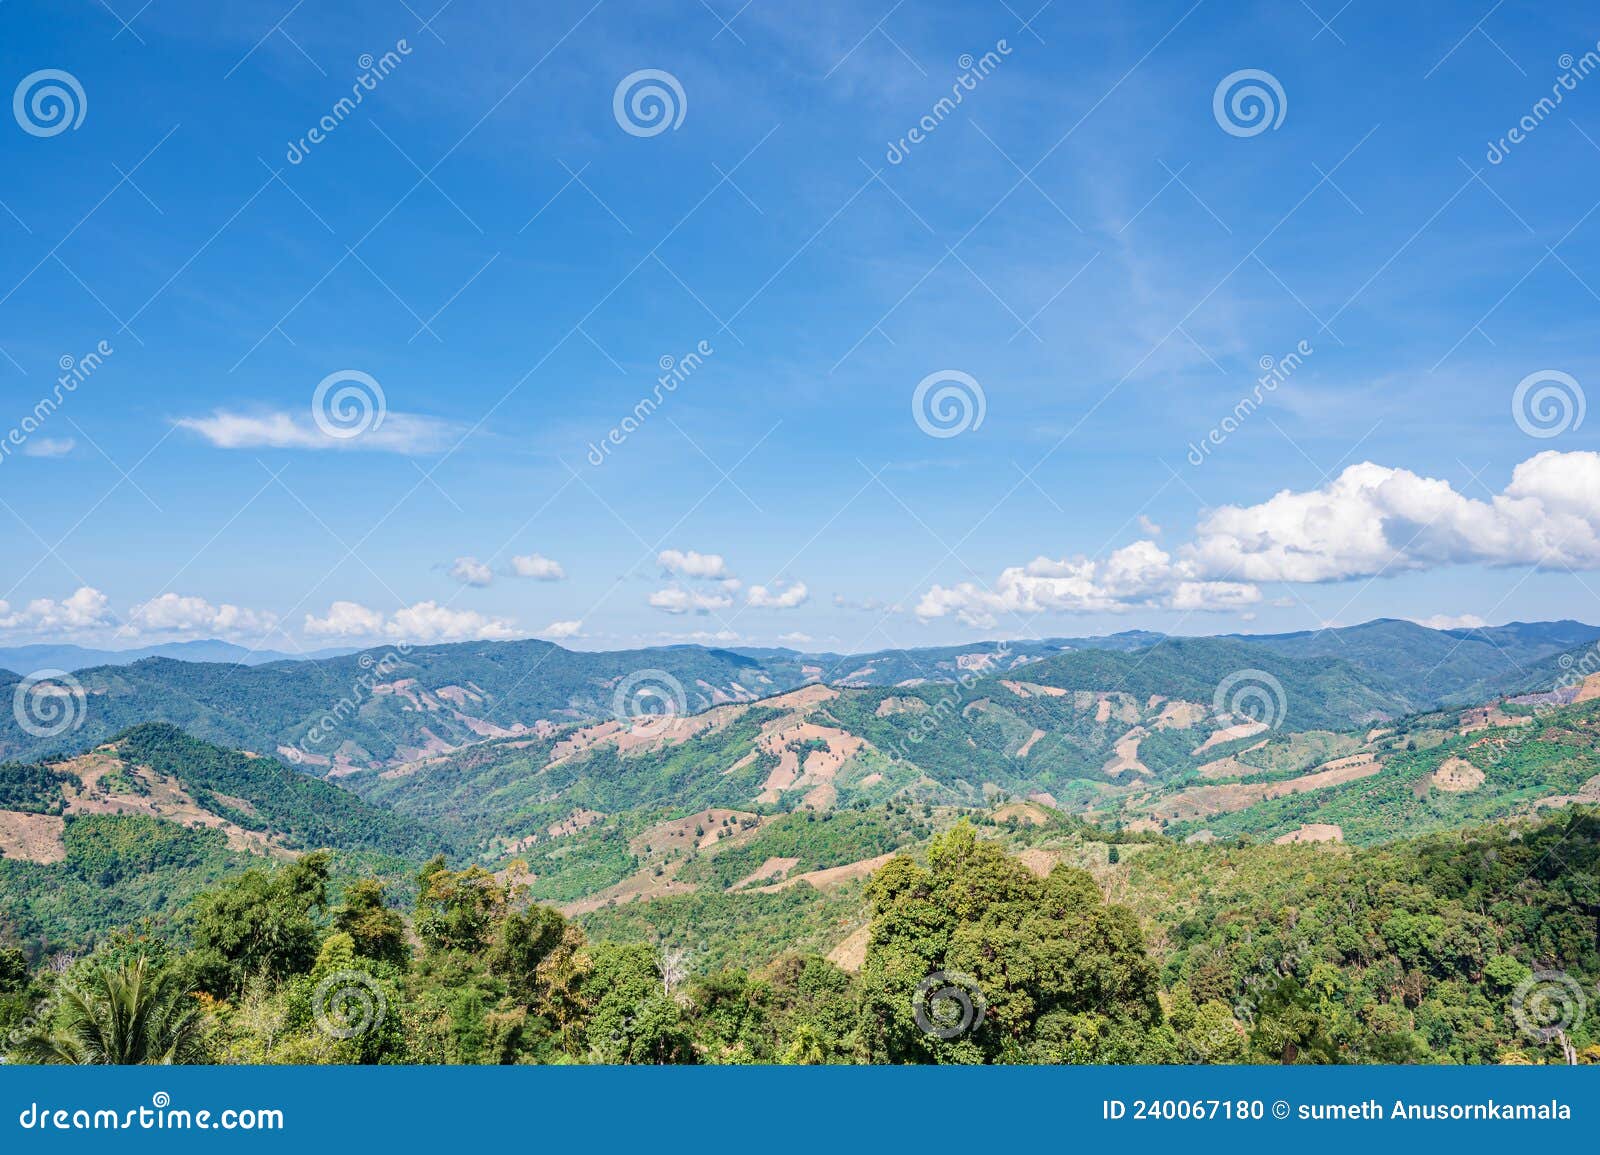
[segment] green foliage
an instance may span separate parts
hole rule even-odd
[[[892,1062],[1158,1062],[1177,1047],[1175,1038],[1162,1022],[1156,970],[1131,911],[1105,905],[1090,875],[1060,866],[1040,880],[993,844],[978,840],[969,826],[957,826],[932,843],[926,869],[907,857],[896,858],[875,877],[870,888],[874,914],[863,973],[862,1035],[873,1059]]]
[[[193,952],[188,962],[198,989],[220,996],[238,994],[252,977],[276,980],[310,971],[319,951],[319,928],[312,915],[326,910],[329,854],[316,851],[273,873],[254,868],[229,880],[223,887],[199,897],[194,903]]]
[[[60,814],[66,804],[62,786],[69,783],[81,787],[81,780],[74,774],[51,766],[11,763],[0,763],[0,809],[43,814]]]
[[[404,920],[399,913],[384,905],[383,885],[375,879],[359,879],[345,889],[343,905],[333,912],[332,923],[336,929],[350,937],[352,951],[356,956],[402,968],[409,959],[411,951]]]
[[[442,855],[429,860],[418,877],[419,888],[415,917],[417,933],[428,950],[463,951],[472,955],[482,952],[490,941],[496,919],[504,915],[508,898],[507,891],[490,872],[475,864],[457,872],[449,870]]]
[[[33,943],[41,953],[55,945],[88,946],[115,928],[169,917],[194,895],[247,864],[250,857],[228,851],[225,837],[217,830],[193,830],[156,818],[137,815],[87,815],[67,818],[64,833],[66,860],[48,865],[0,858],[0,926],[9,925],[19,939]]]
[[[751,841],[716,851],[713,856],[696,858],[677,875],[683,881],[698,882],[724,889],[754,873],[768,858],[798,858],[797,872],[836,866],[875,857],[922,838],[928,831],[909,817],[886,810],[868,812],[804,812],[787,815],[763,827]]]
[[[1512,1014],[1512,993],[1535,969],[1564,971],[1587,990],[1600,975],[1596,930],[1600,905],[1600,819],[1579,809],[1533,827],[1493,827],[1355,851],[1310,846],[1152,847],[1123,859],[1129,891],[1171,944],[1163,974],[1195,998],[1236,1008],[1255,1062],[1495,1062],[1514,1051],[1542,1049],[1520,1030]],[[1592,1022],[1576,1024],[1570,1038],[1579,1049],[1596,1040]]]
[[[13,1061],[52,1064],[167,1064],[200,1062],[204,1057],[204,1025],[201,1009],[173,971],[142,954],[130,960],[94,960],[60,980],[51,995],[49,1015],[15,1044]]]
[[[134,727],[115,738],[119,757],[176,778],[204,808],[246,829],[273,833],[296,848],[329,847],[354,850],[363,849],[419,857],[440,842],[436,835],[417,822],[368,805],[349,792],[291,769],[273,759],[252,756],[196,740],[174,726],[154,723]]]

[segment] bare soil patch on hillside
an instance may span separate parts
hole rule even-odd
[[[1342,828],[1336,824],[1302,824],[1298,829],[1280,836],[1273,840],[1275,844],[1343,842]]]
[[[62,817],[0,810],[0,853],[7,859],[28,861],[43,864],[59,862],[65,859],[66,853],[63,837],[65,823]]]
[[[1456,757],[1447,758],[1428,779],[1434,787],[1447,792],[1456,793],[1472,792],[1480,788],[1486,779],[1485,772],[1467,760]]]
[[[825,957],[843,970],[853,973],[858,972],[864,964],[865,957],[870,940],[871,924],[866,924],[855,930],[829,952]]]
[[[62,766],[79,777],[82,787],[64,786],[68,814],[136,814],[160,818],[185,826],[217,829],[225,835],[229,849],[284,859],[298,855],[260,832],[249,831],[201,806],[175,779],[158,773],[149,767],[129,765],[114,755],[110,746],[72,759]],[[107,788],[105,777],[119,770],[143,785],[144,793],[120,792]],[[242,800],[222,798],[226,802],[238,804],[240,809],[250,809]]]
[[[1269,729],[1266,724],[1258,721],[1247,721],[1218,729],[1190,753],[1197,756],[1207,750],[1223,744],[1253,736]]]
[[[841,885],[852,880],[870,876],[896,856],[892,853],[887,853],[876,857],[836,867],[807,872],[792,876],[776,884],[755,888],[762,892],[776,892],[804,882],[818,889],[826,889]]]
[[[1340,759],[1320,769],[1288,780],[1268,783],[1249,783],[1196,787],[1157,801],[1152,808],[1156,816],[1179,821],[1194,820],[1245,809],[1263,801],[1326,788],[1367,777],[1380,772],[1383,764],[1364,756]]]
[[[1148,732],[1141,726],[1136,726],[1117,740],[1113,747],[1113,755],[1102,768],[1102,772],[1113,779],[1127,773],[1151,776],[1151,771],[1139,760],[1139,745]]]

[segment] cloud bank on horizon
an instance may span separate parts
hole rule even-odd
[[[1281,491],[1253,506],[1225,506],[1201,515],[1191,541],[1169,550],[1146,538],[1097,557],[1037,558],[1003,570],[992,584],[931,585],[916,603],[913,614],[924,621],[953,616],[972,628],[1021,627],[1021,633],[1038,633],[1038,616],[1126,613],[1155,608],[1191,613],[1234,613],[1261,604],[1267,595],[1262,586],[1334,585],[1453,566],[1519,567],[1566,572],[1600,569],[1600,452],[1551,450],[1519,463],[1503,491],[1480,499],[1462,494],[1446,481],[1368,462],[1351,465],[1316,490]],[[119,620],[104,592],[85,585],[61,600],[38,599],[16,609],[0,601],[0,632],[61,638],[216,637],[259,641],[281,633],[278,614],[168,592],[135,605]],[[299,630],[304,640],[443,642],[539,636],[563,641],[583,636],[581,619],[557,619],[540,631],[521,630],[514,620],[426,600],[384,611],[350,600],[335,600],[324,614],[305,613]],[[792,611],[811,600],[805,581],[778,581],[744,587],[722,555],[669,548],[656,555],[657,567],[676,581],[647,595],[648,605],[669,615],[721,616],[740,607]],[[510,573],[546,581],[564,579],[564,567],[540,554],[513,557]],[[449,572],[465,587],[482,587],[494,581],[494,569],[472,556],[457,557]],[[1485,625],[1480,616],[1438,614],[1420,622],[1441,629]],[[726,643],[742,637],[731,626],[718,631],[697,631],[691,639]],[[887,603],[873,602],[870,611],[893,613]]]

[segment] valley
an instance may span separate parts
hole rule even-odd
[[[0,765],[0,934],[35,960],[107,944],[136,924],[158,934],[189,935],[196,902],[227,880],[312,864],[334,893],[373,884],[397,910],[421,921],[431,872],[460,871],[514,909],[546,910],[589,941],[682,951],[688,976],[763,972],[790,957],[817,958],[854,984],[869,982],[888,878],[973,833],[1039,886],[1078,871],[1105,901],[1127,909],[1165,985],[1158,1001],[1170,1019],[1178,982],[1195,991],[1192,918],[1233,919],[1223,899],[1242,872],[1259,881],[1283,867],[1328,880],[1417,860],[1433,838],[1538,839],[1553,823],[1569,829],[1600,796],[1600,680],[1585,653],[1552,650],[1574,632],[1560,624],[1482,699],[1477,676],[1446,681],[1407,657],[1300,655],[1241,639],[1160,639],[1129,648],[1061,649],[992,661],[995,646],[941,655],[926,664],[944,676],[862,684],[885,659],[846,661],[854,681],[824,682],[817,662],[704,651],[651,651],[646,709],[607,711],[607,696],[636,672],[603,676],[619,659],[537,654],[567,665],[566,681],[526,690],[499,646],[412,655],[382,673],[335,731],[332,758],[290,757],[281,741],[300,721],[265,732],[266,701],[229,707],[217,672],[156,659],[83,677],[87,710],[78,748]],[[229,678],[271,677],[277,719],[313,701],[327,661],[230,668]],[[187,726],[149,718],[100,736],[137,713],[178,714],[203,701]],[[264,747],[233,748],[201,735],[237,728]],[[388,729],[410,736],[387,744],[370,737]],[[160,710],[144,682],[163,683]]]

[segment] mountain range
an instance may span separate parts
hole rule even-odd
[[[33,734],[16,717],[0,716],[0,758],[28,759],[71,752],[144,721],[166,721],[219,744],[288,758],[314,773],[394,767],[478,743],[628,713],[634,707],[616,700],[636,688],[655,699],[646,706],[688,714],[731,702],[750,702],[813,683],[850,687],[912,687],[989,678],[1028,666],[1031,679],[1064,689],[1155,694],[1208,702],[1224,677],[1239,671],[1266,670],[1293,689],[1285,723],[1297,729],[1347,725],[1528,690],[1552,678],[1560,655],[1600,639],[1600,628],[1568,621],[1440,631],[1389,619],[1310,633],[1177,639],[1143,632],[1099,637],[997,642],[849,655],[678,646],[615,652],[574,651],[540,640],[384,647],[325,657],[250,665],[179,660],[161,656],[76,669],[82,716],[62,734]],[[0,669],[0,693],[13,693],[21,677]]]
[[[789,888],[803,882],[820,895],[861,877],[961,815],[1161,841],[1327,841],[1369,844],[1600,799],[1600,681],[1591,650],[1600,630],[1572,621],[1444,631],[1388,619],[1321,633],[1193,638],[1141,634],[840,655],[682,646],[608,653],[574,652],[541,640],[405,647],[254,666],[150,658],[81,670],[56,696],[71,724],[44,736],[24,727],[22,710],[0,723],[0,918],[37,936],[89,933],[146,902],[159,910],[253,857],[286,858],[319,846],[336,850],[341,868],[399,880],[435,853],[518,877],[532,896],[586,917],[677,897]],[[6,674],[0,693],[37,689]]]

